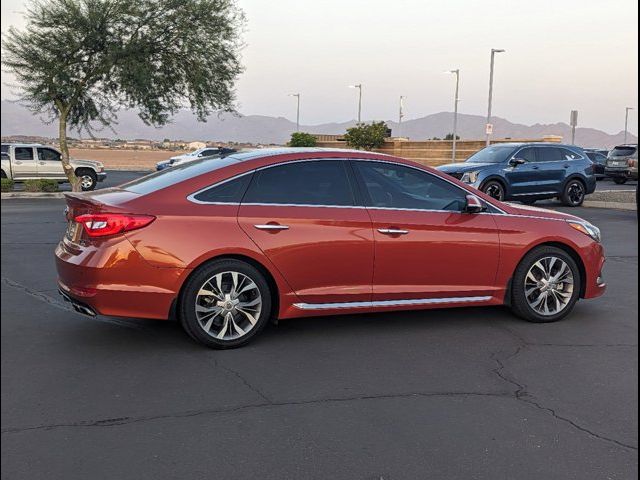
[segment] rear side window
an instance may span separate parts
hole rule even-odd
[[[576,152],[572,151],[568,149],[560,149],[563,157],[563,160],[576,160],[584,158]]]
[[[33,148],[29,147],[16,147],[14,151],[14,154],[15,160],[33,160]]]
[[[214,162],[206,159],[195,160],[175,165],[171,168],[165,169],[124,184],[119,187],[135,193],[144,195],[169,187],[173,185],[227,166],[237,163],[237,160],[228,157]]]
[[[312,161],[296,162],[267,168],[256,172],[242,202],[243,203],[334,206],[354,206],[354,197],[347,173],[345,161],[335,160]]]
[[[242,175],[209,188],[193,196],[194,199],[201,202],[212,203],[226,203],[239,204],[251,180],[253,173],[252,173]]]
[[[543,147],[538,149],[538,161],[543,162],[563,161],[565,158],[562,152],[562,149],[555,147]]]

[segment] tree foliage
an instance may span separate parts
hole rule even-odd
[[[452,141],[454,137],[453,133],[448,133],[444,138],[444,140],[447,140]],[[460,136],[458,135],[456,135],[456,140],[460,140]]]
[[[60,141],[65,169],[72,184],[77,183],[69,170],[66,134],[68,127],[92,133],[94,128],[111,127],[117,120],[117,111],[122,108],[136,108],[144,123],[156,126],[166,124],[174,113],[189,106],[201,121],[214,111],[232,111],[234,103],[234,82],[242,70],[239,54],[244,16],[232,0],[34,0],[27,8],[25,29],[21,30],[11,27],[3,39],[2,67],[16,76],[19,97],[31,110],[59,123]]]
[[[345,140],[350,147],[358,149],[370,150],[382,147],[388,134],[388,128],[385,122],[382,121],[378,122],[373,122],[369,124],[363,123],[358,123],[355,127],[349,128],[344,136]]]
[[[293,147],[315,147],[317,142],[316,137],[310,133],[300,132],[295,132],[291,134],[291,138],[289,142],[288,141],[288,146]]]

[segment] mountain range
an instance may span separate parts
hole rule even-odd
[[[226,114],[210,116],[206,122],[199,122],[190,111],[185,110],[178,113],[168,125],[158,128],[145,125],[133,111],[121,111],[118,116],[118,122],[113,131],[106,129],[93,133],[98,137],[111,138],[161,140],[165,138],[190,141],[195,140],[227,142],[248,142],[256,144],[284,144],[295,129],[295,123],[285,118],[256,115]],[[16,102],[1,100],[1,132],[3,136],[21,135],[57,137],[57,124],[47,122]],[[395,136],[404,136],[414,140],[422,140],[437,137],[442,138],[452,131],[453,112],[441,112],[406,121],[399,127],[397,122],[391,121],[386,122]],[[510,122],[505,119],[494,117],[494,138],[532,139],[541,138],[546,135],[560,135],[568,142],[571,137],[571,127],[565,123],[524,125]],[[609,134],[598,129],[580,127],[576,129],[576,144],[584,147],[609,148],[623,142],[624,132]],[[458,135],[463,139],[479,139],[484,137],[485,118],[477,115],[458,114]],[[317,125],[301,125],[300,131],[319,134],[341,134],[354,125],[355,121],[340,123],[329,123]],[[629,133],[627,142],[637,142],[637,137]],[[77,136],[73,131],[70,136]]]

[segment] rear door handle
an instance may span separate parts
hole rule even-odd
[[[288,230],[289,226],[277,224],[258,224],[254,225],[255,228],[260,230],[273,231]]]
[[[538,170],[540,168],[537,166],[532,166],[532,169]]]
[[[379,231],[377,232],[388,235],[404,235],[409,233],[409,231],[408,230],[389,228],[381,228],[377,230]]]

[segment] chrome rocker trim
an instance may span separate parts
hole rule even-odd
[[[302,310],[322,310],[343,309],[387,307],[425,305],[455,303],[470,303],[483,302],[491,300],[492,296],[478,296],[474,297],[452,297],[438,298],[418,299],[396,300],[373,301],[334,303],[323,303],[319,304],[303,303],[296,303],[292,306]]]

